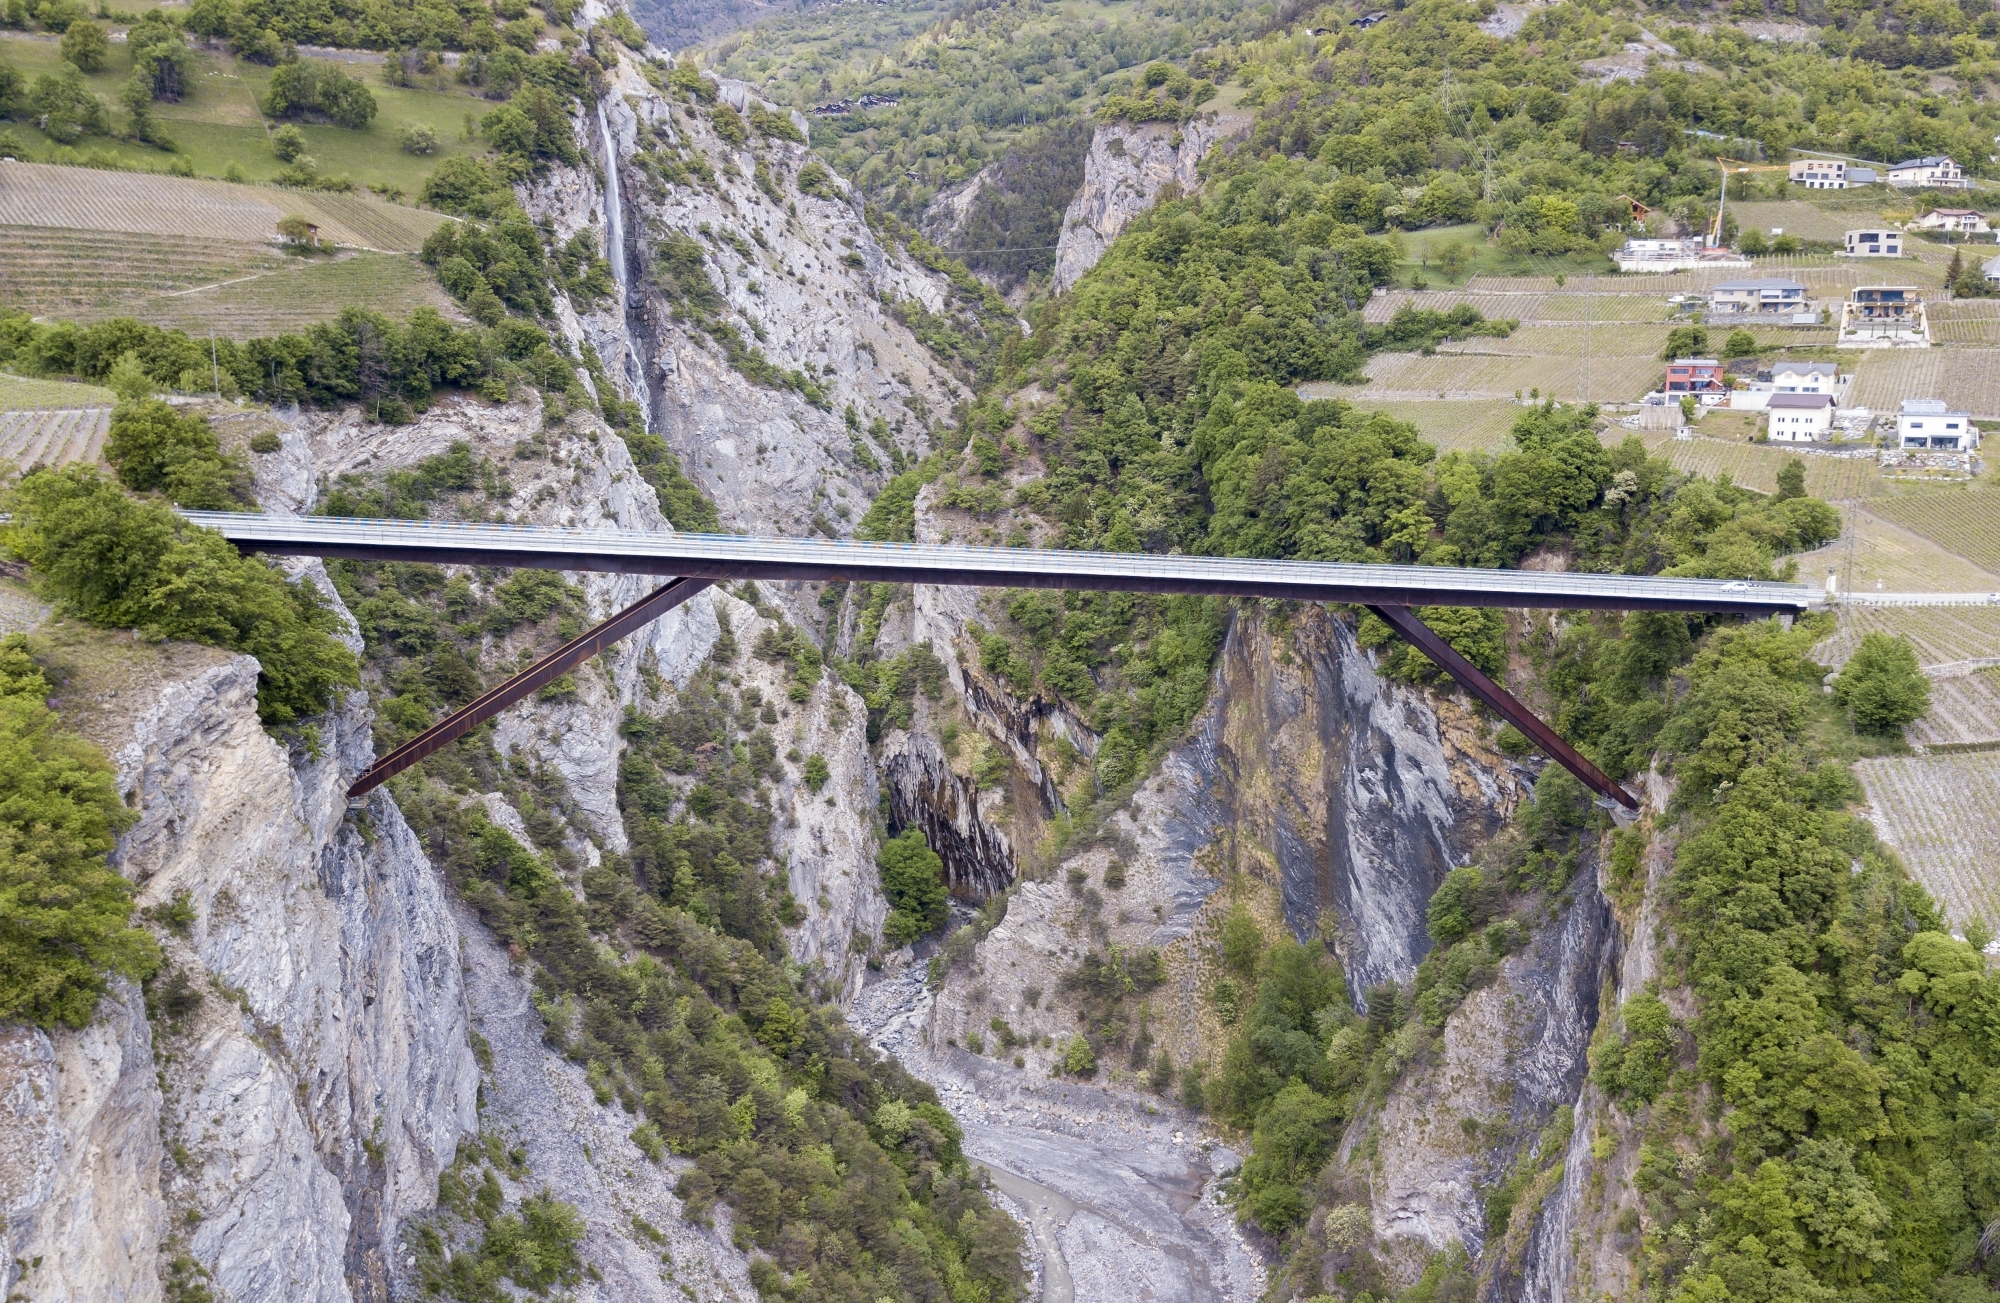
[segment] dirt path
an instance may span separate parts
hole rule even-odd
[[[1238,1156],[1199,1135],[1193,1119],[1144,1095],[1032,1077],[1003,1063],[947,1047],[937,1054],[925,1042],[931,998],[919,968],[886,977],[863,992],[848,1017],[878,1048],[894,1054],[913,1072],[932,1084],[964,1130],[966,1153],[991,1171],[995,1185],[1027,1228],[1045,1303],[1123,1303],[1128,1299],[1181,1303],[1251,1303],[1265,1288],[1264,1265],[1215,1196],[1219,1175],[1236,1167]]]

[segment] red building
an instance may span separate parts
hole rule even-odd
[[[1671,394],[1700,394],[1724,392],[1727,387],[1723,377],[1723,366],[1718,360],[1702,358],[1679,358],[1671,361],[1666,369],[1664,392]]]

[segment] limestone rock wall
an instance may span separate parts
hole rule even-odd
[[[1059,294],[1072,287],[1101,257],[1132,218],[1150,208],[1171,186],[1180,194],[1193,194],[1200,186],[1198,166],[1213,146],[1246,130],[1249,115],[1232,112],[1208,112],[1178,127],[1167,123],[1108,122],[1098,127],[1086,159],[1083,185],[1067,206],[1050,289]]]

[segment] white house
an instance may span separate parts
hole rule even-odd
[[[1979,431],[1966,413],[1949,411],[1945,401],[1931,399],[1907,399],[1902,401],[1897,423],[1899,447],[1908,450],[1925,450],[1970,451],[1979,445]]]
[[[1934,208],[1915,219],[1913,225],[1919,229],[1971,234],[1989,233],[1991,228],[1986,218],[1975,210],[1951,208]]]
[[[1848,188],[1847,164],[1840,160],[1811,158],[1793,161],[1789,166],[1789,180],[1793,183],[1804,185],[1808,188],[1839,189]]]
[[[1832,429],[1834,402],[1832,395],[1821,393],[1780,393],[1772,393],[1768,402],[1768,438],[1775,442],[1811,442]]]
[[[1789,314],[1807,309],[1807,286],[1787,278],[1749,278],[1718,283],[1711,291],[1709,310],[1711,320],[1750,314]]]
[[[1845,251],[1848,256],[1865,257],[1901,257],[1903,252],[1901,231],[1890,229],[1849,230],[1845,234]]]
[[[1966,188],[1967,184],[1960,166],[1947,156],[1926,156],[1892,165],[1888,170],[1887,182],[1893,187],[1915,189],[1953,189]]]
[[[1837,397],[1844,386],[1837,364],[1828,362],[1781,361],[1773,366],[1771,373],[1771,384],[1774,394],[1822,394]]]
[[[2000,283],[2000,257],[1995,257],[1984,264],[1984,278],[1990,283]]]

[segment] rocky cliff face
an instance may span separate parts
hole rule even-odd
[[[348,707],[326,720],[320,755],[286,754],[255,718],[255,661],[187,648],[160,652],[129,643],[101,648],[57,703],[111,754],[138,819],[116,856],[146,907],[179,902],[193,920],[161,932],[169,967],[157,984],[162,1013],[151,1025],[136,992],[120,987],[90,1030],[76,1033],[11,1029],[6,1041],[12,1109],[1,1119],[22,1183],[9,1182],[10,1262],[35,1264],[17,1284],[34,1300],[159,1297],[162,1259],[184,1253],[224,1298],[386,1299],[399,1225],[434,1199],[436,1177],[474,1121],[478,1074],[470,1049],[455,930],[438,883],[392,803],[380,798],[350,812],[343,786],[370,750],[365,713]]]
[[[686,471],[716,502],[728,528],[763,534],[849,534],[898,455],[921,456],[938,419],[966,397],[965,387],[885,308],[885,299],[941,313],[949,300],[950,286],[879,240],[842,181],[830,179],[832,198],[799,192],[795,179],[810,157],[803,145],[756,136],[739,148],[718,135],[710,114],[694,106],[670,103],[628,64],[620,64],[604,106],[617,153],[616,181],[622,188],[631,283],[624,302],[563,312],[577,340],[595,346],[624,395],[645,405],[652,427],[679,455]],[[778,373],[795,373],[821,395],[816,404],[803,388],[752,379],[729,361],[715,338],[693,324],[654,269],[665,241],[695,240],[722,305],[715,314]],[[556,168],[523,195],[531,215],[549,220],[559,237],[605,229],[602,182],[588,170]],[[633,160],[663,150],[696,152],[711,164],[714,184],[668,184]],[[719,100],[748,112],[755,97],[737,83],[716,85]],[[889,432],[878,440],[867,432],[879,418]]]
[[[1048,991],[1092,947],[1163,948],[1175,979],[1152,1033],[1182,1064],[1207,1061],[1222,1048],[1220,1029],[1196,997],[1211,955],[1212,897],[1225,877],[1241,873],[1255,883],[1269,917],[1299,936],[1330,940],[1357,995],[1384,979],[1407,980],[1428,948],[1423,910],[1438,882],[1502,822],[1523,791],[1521,777],[1487,743],[1489,727],[1457,703],[1380,679],[1345,621],[1309,608],[1287,629],[1275,631],[1257,615],[1238,619],[1225,642],[1210,703],[1183,742],[1101,831],[1060,862],[1048,879],[1018,886],[1002,923],[980,944],[965,977],[945,986],[932,1019],[938,1036],[960,1040],[999,1013],[1033,1036],[1072,1034],[1075,1016],[1062,1000],[1029,1001],[1027,987]],[[1123,868],[1124,887],[1098,890],[1113,859]],[[1052,1050],[1029,1049],[1030,1065],[1046,1072]],[[1070,884],[1073,868],[1093,887],[1088,895]]]
[[[1198,165],[1213,146],[1242,132],[1248,125],[1247,114],[1214,111],[1196,116],[1180,127],[1165,123],[1110,122],[1098,127],[1086,159],[1083,184],[1065,212],[1051,285],[1052,293],[1062,293],[1074,285],[1099,259],[1130,220],[1170,192],[1189,195],[1199,189]]]

